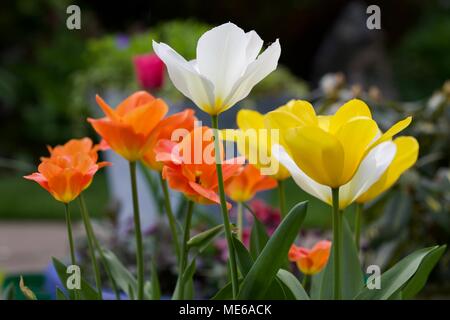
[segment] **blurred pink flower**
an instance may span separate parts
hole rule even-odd
[[[268,234],[271,236],[281,221],[281,217],[280,213],[278,209],[272,207],[263,201],[259,199],[255,199],[249,205],[252,210],[261,223],[266,226]],[[253,221],[253,216],[248,212],[247,218],[250,223],[254,222]]]
[[[133,60],[135,67],[136,74],[140,85],[143,89],[156,89],[160,88],[163,84],[164,80],[164,64],[156,54],[150,53],[151,54],[146,54],[135,56]]]

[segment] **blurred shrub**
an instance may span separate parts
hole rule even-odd
[[[397,80],[397,84],[403,99],[417,99],[427,95],[447,79],[450,73],[450,59],[447,58],[450,51],[450,43],[449,39],[450,31],[450,10],[448,4],[446,9],[443,4],[441,10],[434,8],[425,14],[421,22],[409,31],[395,51],[393,63],[394,71]]]

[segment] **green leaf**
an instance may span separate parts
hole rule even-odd
[[[196,268],[196,258],[192,259],[190,263],[183,273],[182,277],[179,277],[172,298],[172,300],[180,300],[181,297],[180,292],[179,285],[180,287],[180,281],[184,281],[185,285],[184,296],[185,299],[189,299],[187,297],[188,295],[192,295],[194,294],[189,291],[192,291],[193,287],[193,276],[195,272]]]
[[[225,286],[218,291],[211,299],[212,300],[232,300],[233,298],[232,283],[230,282],[228,282]]]
[[[275,280],[271,284],[267,293],[264,298],[267,299],[296,299],[300,300],[309,299],[305,291],[296,277],[286,270],[280,269],[277,274]],[[247,275],[254,262],[252,257],[244,245],[237,238],[233,238],[233,243],[236,253],[238,266],[241,273],[244,277]]]
[[[290,272],[283,269],[280,269],[277,274],[277,279],[278,279],[289,289],[293,296],[296,300],[308,300],[310,299],[308,295],[303,287],[296,277],[291,273]]]
[[[133,299],[133,297],[137,297],[137,291],[138,289],[137,280],[119,260],[115,254],[111,251],[103,248],[101,248],[103,254],[106,262],[110,270],[111,274],[115,281],[118,287],[125,292],[127,296],[131,299]]]
[[[310,298],[313,300],[319,300],[320,298],[322,283],[324,272],[324,268],[322,271],[312,276],[311,275],[311,279]]]
[[[244,279],[238,297],[240,299],[259,299],[263,298],[281,266],[283,265],[291,245],[298,234],[305,217],[306,216],[307,202],[301,202],[294,207],[288,214],[275,231],[258,257],[250,270]]]
[[[345,299],[353,299],[364,286],[364,280],[362,271],[352,232],[348,224],[345,216],[343,216],[342,254],[341,260],[342,298]],[[334,253],[334,246],[332,246],[330,256],[322,277],[320,296],[320,299],[333,299],[333,295],[334,263],[333,259]]]
[[[402,299],[409,299],[413,298],[416,294],[420,292],[425,285],[429,275],[432,270],[438,262],[441,257],[445,251],[447,245],[443,245],[429,253],[424,259],[420,265],[419,268],[414,275],[408,282],[402,290],[401,295]]]
[[[233,243],[236,255],[239,270],[243,276],[246,276],[249,271],[253,265],[254,261],[252,257],[245,246],[244,245],[239,239],[233,237]]]
[[[52,258],[53,265],[55,269],[62,284],[69,294],[70,299],[72,300],[75,298],[74,293],[75,290],[69,290],[66,285],[68,279],[70,275],[67,274],[67,266],[57,259],[53,257]],[[80,290],[76,290],[79,294],[80,298],[86,300],[98,300],[99,296],[96,290],[81,276]]]
[[[276,277],[275,277],[266,291],[263,297],[261,298],[264,300],[294,300],[293,296],[288,288]]]
[[[194,248],[201,248],[209,244],[212,240],[218,236],[223,232],[224,228],[223,224],[221,224],[198,234],[194,236],[189,240],[187,244],[189,249]]]
[[[6,286],[7,287],[3,289],[2,296],[4,300],[14,300],[16,295],[15,294],[15,287],[13,282],[11,282]]]
[[[381,275],[381,288],[377,290],[371,290],[366,287],[365,286],[355,298],[359,300],[386,300],[396,295],[397,292],[403,288],[407,289],[406,294],[410,296],[414,293],[423,281],[422,274],[415,280],[409,288],[404,286],[413,278],[420,268],[422,263],[427,262],[422,269],[425,274],[427,270],[431,270],[429,264],[435,261],[437,262],[436,257],[441,255],[444,247],[435,246],[417,250],[409,255]],[[426,257],[431,255],[430,259],[426,262]]]
[[[67,300],[67,298],[63,291],[59,288],[56,288],[56,299],[59,300]]]
[[[250,252],[254,260],[257,258],[264,248],[269,238],[268,234],[267,234],[265,226],[261,223],[257,217],[253,213],[253,221],[254,219],[253,226],[251,231],[250,240]]]
[[[153,260],[151,262],[151,299],[156,300],[160,300],[161,296],[160,286],[159,281],[158,275],[157,268]]]

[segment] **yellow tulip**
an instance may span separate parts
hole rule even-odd
[[[224,138],[235,141],[238,149],[239,153],[245,156],[249,163],[254,165],[261,170],[261,174],[269,175],[279,181],[288,178],[290,175],[287,169],[282,166],[271,154],[271,148],[273,143],[279,143],[278,139],[279,135],[278,131],[272,131],[270,127],[266,126],[265,115],[253,110],[239,110],[237,116],[237,120],[238,130],[224,130]]]
[[[272,155],[278,159],[291,174],[293,178],[302,189],[327,203],[332,204],[331,188],[339,188],[339,208],[343,209],[355,201],[362,202],[369,201],[391,186],[405,170],[412,166],[417,158],[418,144],[413,137],[401,137],[392,142],[392,137],[407,127],[411,122],[411,117],[399,121],[384,133],[380,131],[377,124],[373,119],[369,108],[362,100],[353,99],[341,106],[334,115],[322,116],[317,116],[308,102],[292,102],[269,113],[267,117],[272,125],[278,124],[282,136],[280,146],[272,146]]]

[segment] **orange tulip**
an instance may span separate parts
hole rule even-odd
[[[232,177],[226,182],[225,189],[226,193],[233,201],[238,202],[245,202],[253,198],[257,192],[265,190],[273,189],[277,186],[277,182],[275,179],[268,176],[261,175],[259,169],[252,165],[248,163],[244,168],[239,174]]]
[[[45,189],[57,200],[66,203],[70,202],[75,199],[78,195],[90,185],[95,174],[100,168],[111,164],[107,162],[101,162],[97,163],[97,151],[99,147],[93,145],[92,141],[88,138],[77,140],[71,140],[62,146],[58,146],[53,149],[49,147],[50,157],[41,159],[41,163],[38,167],[38,171],[23,178],[35,181]]]
[[[194,124],[196,119],[194,115],[194,110],[190,109],[186,109],[185,111],[177,113],[167,117],[160,122],[153,130],[150,136],[148,143],[149,147],[144,156],[142,160],[148,166],[152,169],[158,171],[162,171],[163,165],[162,163],[156,160],[156,156],[154,148],[159,140],[163,139],[168,140],[172,140],[172,134],[175,130],[180,129],[185,129],[186,132],[190,132],[194,128]],[[178,137],[178,142],[182,140],[183,135]]]
[[[289,261],[296,262],[297,266],[302,273],[306,275],[312,275],[316,274],[322,270],[325,266],[329,258],[331,247],[331,242],[326,240],[322,240],[315,244],[313,248],[309,249],[302,247],[297,247],[294,243],[290,249],[288,255]]]
[[[118,105],[116,109],[112,109],[104,100],[97,95],[95,99],[107,117],[99,119],[88,119],[95,130],[106,142],[113,150],[129,161],[136,161],[141,159],[150,146],[149,139],[152,132],[168,111],[168,107],[164,101],[160,99],[156,99],[151,95],[144,91],[139,91],[130,96]]]
[[[168,140],[159,140],[155,148],[156,160],[165,163],[162,172],[163,178],[167,180],[170,187],[185,194],[186,197],[195,202],[203,204],[220,204],[220,200],[217,193],[218,185],[218,180],[214,158],[215,154],[214,149],[213,131],[207,127],[196,127],[178,143]],[[245,158],[242,157],[224,160],[222,156],[223,179],[226,181],[241,170]],[[231,204],[227,204],[230,209]]]
[[[81,153],[88,154],[92,158],[95,163],[98,158],[98,151],[104,149],[104,145],[100,144],[94,145],[90,138],[83,138],[81,139],[72,139],[63,145],[59,145],[53,148],[51,146],[47,146],[51,157],[69,157],[75,154]],[[51,159],[46,157],[42,157],[41,160],[47,159],[45,160]]]

